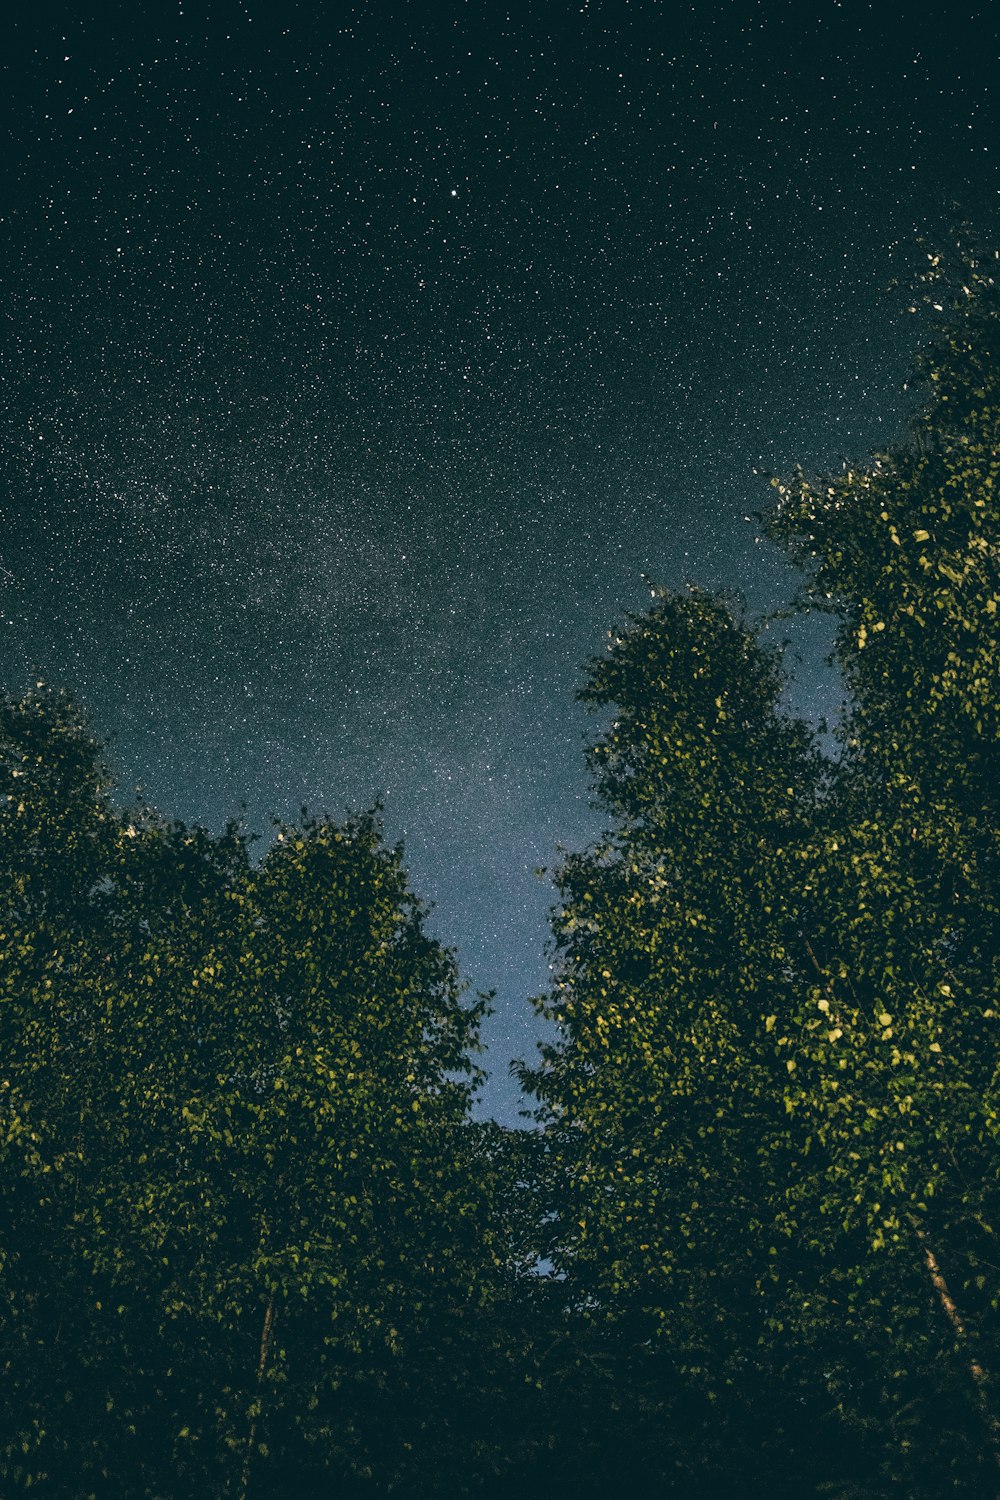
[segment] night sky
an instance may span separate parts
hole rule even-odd
[[[216,827],[246,804],[249,827],[268,835],[270,814],[294,817],[301,803],[339,815],[384,800],[386,827],[474,986],[497,990],[485,1108],[512,1122],[518,1105],[505,1066],[539,1034],[527,997],[544,986],[549,886],[534,873],[596,832],[582,755],[586,721],[573,696],[609,628],[650,601],[644,577],[740,587],[756,611],[788,599],[795,579],[745,518],[770,503],[764,471],[835,468],[898,436],[908,405],[902,385],[920,330],[883,288],[919,260],[913,239],[966,217],[995,239],[998,219],[998,23],[992,8],[814,4],[433,4],[81,4],[24,6],[5,34],[2,238],[0,685],[18,691],[35,676],[72,688],[107,734],[127,793],[137,782],[163,811]],[[821,632],[799,627],[797,706],[814,717],[837,709],[838,688],[821,666]]]

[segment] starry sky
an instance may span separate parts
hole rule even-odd
[[[3,58],[2,341],[0,345],[0,686],[18,691],[35,675],[72,688],[107,735],[126,790],[138,783],[162,810],[216,827],[244,804],[253,830],[306,804],[338,816],[382,798],[389,837],[404,840],[411,877],[475,987],[496,989],[483,1111],[517,1122],[508,1058],[530,1053],[539,1028],[526,998],[544,987],[550,885],[535,872],[597,832],[582,755],[586,722],[573,697],[609,629],[650,600],[644,578],[740,588],[757,612],[779,607],[795,589],[787,565],[759,539],[753,513],[770,503],[765,471],[836,468],[899,435],[908,406],[902,384],[920,332],[884,288],[918,262],[917,234],[943,235],[958,216],[997,239],[999,26],[992,8],[805,3],[599,3],[226,3],[89,0],[63,7],[42,2],[7,20]],[[796,706],[815,717],[838,707],[819,628],[792,626]]]

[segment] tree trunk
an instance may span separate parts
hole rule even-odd
[[[977,1356],[968,1329],[951,1293],[936,1257],[922,1229],[915,1224],[915,1231],[921,1247],[930,1279],[942,1308],[954,1332],[956,1340],[967,1361],[967,1367],[972,1380],[983,1420],[988,1432],[994,1461],[1000,1467],[1000,1422],[993,1409],[990,1393],[990,1377]]]
[[[257,1375],[257,1405],[262,1401],[262,1388],[270,1351],[275,1319],[274,1294],[272,1289],[265,1311],[261,1334]],[[257,1430],[257,1416],[255,1414],[251,1420],[244,1457],[238,1500],[248,1500],[252,1462]]]

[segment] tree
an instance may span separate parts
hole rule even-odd
[[[393,1395],[466,1342],[453,1332],[469,1303],[486,1308],[511,1280],[477,1130],[466,1117],[476,1073],[469,1060],[484,1002],[464,1000],[452,955],[424,932],[425,911],[409,890],[399,851],[385,847],[371,815],[338,827],[322,818],[283,828],[256,868],[235,826],[216,837],[140,810],[116,811],[99,745],[70,701],[42,690],[4,708],[3,765],[8,796],[0,811],[4,911],[2,1036],[7,1076],[3,1197],[8,1277],[3,1362],[17,1394],[6,1444],[6,1482],[70,1496],[116,1488],[120,1493],[268,1495],[373,1480],[383,1486],[417,1467],[426,1410],[393,1411]]]
[[[1000,304],[990,265],[968,252],[944,294],[942,258],[929,258],[929,294],[946,317],[920,363],[926,398],[905,443],[831,480],[783,480],[770,530],[806,571],[803,606],[832,610],[850,706],[837,759],[820,760],[805,729],[781,712],[778,667],[723,601],[663,593],[645,616],[633,619],[593,670],[583,699],[616,715],[591,755],[598,799],[613,821],[603,843],[562,863],[554,925],[555,985],[541,1007],[563,1033],[524,1080],[538,1098],[553,1167],[551,1251],[586,1317],[612,1330],[620,1370],[634,1350],[663,1348],[674,1371],[659,1400],[705,1438],[692,1462],[706,1483],[719,1441],[721,1470],[762,1469],[753,1390],[764,1391],[793,1494],[824,1480],[835,1494],[894,1487],[922,1496],[991,1486],[1000,1429],[991,1372],[997,1368],[997,917],[997,660]],[[690,1420],[691,1394],[713,1401],[715,1424]],[[777,1400],[779,1386],[804,1404],[797,1413]],[[810,1431],[795,1454],[795,1428]]]
[[[5,702],[0,710],[0,1027],[7,1098],[13,1102],[14,1148],[5,1156],[2,1203],[6,1301],[3,1349],[5,1383],[18,1397],[10,1402],[4,1437],[8,1482],[23,1485],[41,1478],[73,1449],[94,1414],[89,1400],[90,1376],[106,1345],[98,1330],[103,1306],[89,1258],[102,1228],[102,1205],[92,1194],[89,1167],[113,1138],[112,1157],[121,1146],[102,1051],[111,988],[110,937],[115,917],[112,874],[122,857],[122,824],[110,807],[110,780],[97,745],[76,705],[40,684],[23,699]]]
[[[593,669],[583,700],[615,716],[591,754],[598,800],[614,822],[595,849],[566,859],[556,878],[561,900],[554,919],[557,983],[541,1010],[562,1029],[563,1040],[543,1049],[541,1067],[522,1076],[538,1099],[548,1141],[553,1180],[551,1255],[591,1319],[615,1329],[620,1358],[641,1362],[640,1386],[659,1368],[662,1429],[684,1431],[662,1463],[713,1470],[713,1448],[743,1442],[751,1432],[745,1404],[778,1319],[774,1290],[792,1232],[776,1221],[784,1183],[798,1169],[798,1143],[786,1110],[789,1053],[774,1046],[775,1015],[793,1005],[806,956],[797,935],[798,855],[813,834],[824,771],[805,728],[779,711],[783,680],[775,653],[763,649],[730,605],[705,594],[661,592],[647,615],[633,618]]]
[[[894,1328],[887,1386],[907,1392],[882,1408],[907,1407],[913,1419],[901,1442],[926,1454],[929,1432],[939,1432],[940,1464],[956,1466],[955,1484],[968,1484],[967,1458],[937,1420],[933,1402],[914,1397],[914,1372],[920,1367],[927,1391],[939,1386],[942,1365],[955,1372],[981,1408],[990,1449],[1000,1456],[996,1400],[987,1372],[996,1366],[999,1286],[995,1264],[997,1219],[998,913],[998,638],[1000,514],[996,487],[1000,462],[1000,296],[994,277],[997,257],[960,245],[952,256],[931,252],[918,286],[939,320],[917,366],[924,401],[905,443],[831,479],[811,482],[801,472],[778,485],[779,503],[769,528],[806,570],[803,607],[831,610],[837,619],[836,657],[850,692],[850,712],[844,726],[836,824],[810,859],[810,904],[822,929],[811,1003],[824,1014],[800,1074],[799,1110],[812,1116],[827,1155],[828,1210],[861,1231],[868,1251],[860,1294]],[[879,1261],[886,1290],[876,1296],[872,1286]]]

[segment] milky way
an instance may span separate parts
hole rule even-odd
[[[507,1058],[530,1050],[537,1029],[526,996],[544,986],[547,885],[534,871],[596,831],[581,752],[584,721],[572,697],[608,629],[649,600],[643,577],[741,587],[755,610],[778,607],[794,588],[786,566],[759,541],[752,514],[769,502],[765,471],[836,466],[895,437],[907,411],[902,382],[918,332],[883,287],[915,263],[917,233],[943,234],[958,213],[996,235],[997,25],[969,11],[928,18],[841,5],[539,4],[528,21],[517,7],[442,5],[78,6],[21,20],[7,45],[2,382],[1,671],[14,691],[34,672],[73,688],[108,734],[126,790],[138,780],[163,810],[217,825],[244,804],[252,829],[305,803],[338,814],[383,800],[388,835],[404,840],[412,876],[475,986],[496,988],[486,1109],[515,1118]],[[797,702],[812,715],[836,709],[836,685],[817,665],[820,635],[804,630]]]

